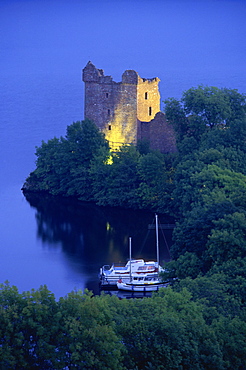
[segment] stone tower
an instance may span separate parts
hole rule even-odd
[[[105,76],[103,69],[98,69],[89,61],[83,70],[82,78],[85,84],[85,94],[84,117],[92,120],[105,135],[110,144],[111,148],[117,148],[124,144],[136,143],[139,139],[149,140],[153,141],[155,136],[153,129],[155,125],[151,124],[151,133],[150,126],[146,127],[146,124],[152,122],[157,113],[160,112],[160,96],[158,86],[159,78],[146,79],[142,78],[133,70],[127,70],[123,73],[121,82],[114,82],[111,76]],[[165,116],[161,113],[163,120]],[[154,148],[156,145],[150,145]],[[157,148],[163,151],[162,148]]]

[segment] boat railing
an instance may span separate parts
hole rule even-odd
[[[115,263],[111,266],[113,266],[113,268],[122,269],[126,269],[128,268],[124,265],[126,264],[120,263]]]
[[[104,270],[102,271],[106,271],[110,270],[111,266],[109,265],[104,265],[102,269]]]
[[[102,269],[105,272],[111,270],[127,270],[127,267],[122,263],[118,263],[116,264],[108,265],[104,265]]]

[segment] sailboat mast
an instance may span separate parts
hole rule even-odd
[[[158,216],[156,213],[155,217],[156,225],[156,248],[157,258],[158,270],[158,274],[159,272],[159,240],[158,225]]]
[[[131,253],[131,237],[129,237],[129,252],[130,266],[130,282],[132,279],[132,271],[131,258],[132,260]]]

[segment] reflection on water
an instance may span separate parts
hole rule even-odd
[[[104,293],[109,295],[111,296],[115,296],[119,298],[120,299],[124,299],[139,298],[150,297],[152,296],[152,292],[151,291],[145,292],[139,292],[115,290],[104,290]]]
[[[100,267],[105,264],[110,264],[114,262],[121,262],[125,263],[128,257],[128,240],[130,235],[132,238],[132,258],[156,259],[155,236],[155,230],[148,230],[148,225],[152,223],[154,219],[154,214],[150,212],[98,207],[92,204],[84,203],[71,199],[49,196],[42,194],[26,194],[25,196],[31,207],[36,208],[37,234],[38,238],[49,248],[61,248],[66,258],[73,262],[76,267],[80,266],[83,271],[83,276],[86,276],[86,282],[85,286],[96,293],[98,292],[98,272]],[[171,230],[165,230],[165,235],[160,234],[159,242],[160,250],[160,259],[161,263],[169,259],[169,250],[171,243]],[[166,216],[159,216],[160,223],[167,223],[171,220]]]

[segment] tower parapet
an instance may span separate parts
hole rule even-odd
[[[122,75],[122,83],[125,84],[133,84],[137,85],[138,84],[139,76],[137,72],[133,70],[126,70]]]
[[[100,81],[100,77],[104,75],[104,74],[103,70],[100,70],[98,69],[89,61],[86,66],[83,70],[83,74],[82,78],[84,82],[98,82]]]
[[[89,61],[86,66],[83,70],[83,74],[82,79],[84,82],[88,82],[107,83],[112,82],[112,77],[110,76],[104,76],[104,70],[102,69],[97,69],[91,61]]]

